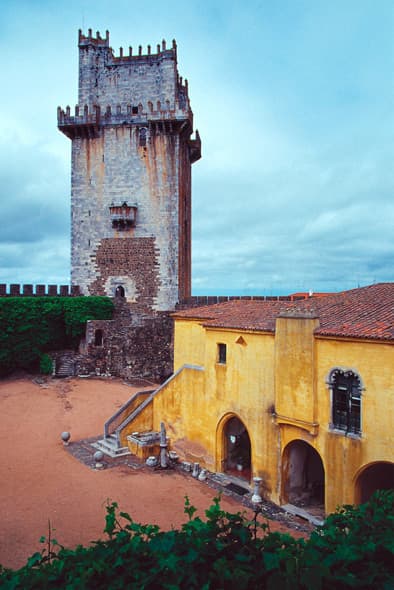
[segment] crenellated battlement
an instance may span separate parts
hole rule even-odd
[[[71,138],[78,136],[73,132],[67,133],[69,126],[80,125],[83,137],[93,138],[99,136],[95,125],[118,125],[124,122],[128,124],[172,119],[177,120],[189,119],[190,131],[192,128],[192,115],[188,93],[188,82],[179,76],[177,68],[177,46],[174,39],[169,49],[165,40],[158,44],[155,54],[150,44],[145,52],[140,44],[135,54],[131,45],[126,52],[121,47],[117,56],[109,44],[109,33],[103,38],[98,31],[94,37],[90,28],[87,36],[79,30],[79,83],[78,104],[73,121],[67,107],[64,113],[60,110],[60,129]]]
[[[107,48],[112,58],[118,62],[129,62],[138,61],[142,59],[146,59],[162,57],[173,59],[176,61],[177,51],[177,47],[176,40],[173,38],[171,47],[167,48],[167,44],[165,39],[156,45],[156,52],[152,51],[152,47],[149,43],[147,46],[146,53],[144,53],[142,45],[138,45],[138,53],[133,53],[133,47],[129,46],[125,53],[123,46],[119,48],[119,55],[116,55],[113,48],[109,45],[109,32],[107,29],[105,38],[102,37],[99,31],[96,32],[96,36],[93,36],[92,29],[88,29],[88,36],[83,35],[82,30],[79,28],[78,39],[78,44],[80,48],[89,46]]]
[[[78,135],[84,137],[94,137],[98,135],[99,126],[140,125],[150,125],[154,123],[163,123],[157,127],[165,132],[178,131],[177,123],[187,122],[188,130],[193,128],[193,116],[188,103],[183,109],[178,100],[172,105],[168,99],[163,105],[161,101],[154,102],[150,101],[144,106],[141,102],[134,106],[130,104],[123,105],[119,104],[114,107],[108,104],[103,111],[99,106],[88,107],[90,105],[76,105],[72,116],[70,105],[64,110],[59,106],[57,111],[58,127],[66,136],[73,138]],[[169,121],[169,125],[164,124]]]
[[[107,29],[105,38],[102,38],[99,31],[96,32],[95,38],[92,33],[92,29],[88,29],[88,36],[83,35],[82,31],[83,30],[79,29],[78,34],[78,43],[80,46],[89,44],[100,45],[107,47],[109,47],[109,32]]]
[[[26,296],[60,296],[64,297],[71,296],[80,296],[81,294],[79,286],[71,285],[45,285],[39,284],[35,285],[31,284],[20,284],[14,283],[9,285],[5,284],[0,284],[0,297],[5,297],[9,296],[13,297]]]

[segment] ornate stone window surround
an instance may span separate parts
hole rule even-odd
[[[326,379],[326,384],[330,392],[330,418],[329,429],[335,434],[339,434],[358,439],[362,437],[362,399],[365,389],[363,382],[357,370],[346,367],[337,366],[331,369]],[[346,379],[353,377],[358,380],[358,391],[360,403],[359,414],[359,426],[355,431],[340,427],[341,426],[336,423],[334,414],[335,410],[335,391],[336,382],[335,377],[338,375]],[[348,418],[352,417],[351,412],[351,399],[353,395],[347,391],[348,402],[350,402],[350,409],[347,413]]]

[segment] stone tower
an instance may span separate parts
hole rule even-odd
[[[174,309],[176,302],[190,295],[191,285],[191,164],[202,156],[199,135],[192,139],[193,117],[189,102],[187,81],[182,81],[177,69],[177,50],[175,40],[168,49],[164,40],[153,52],[149,46],[143,55],[141,45],[135,55],[131,47],[124,53],[122,47],[117,57],[109,44],[109,32],[104,39],[90,30],[86,37],[79,30],[79,98],[74,114],[58,107],[58,127],[72,142],[71,209],[71,281],[85,295],[121,295],[144,313]]]

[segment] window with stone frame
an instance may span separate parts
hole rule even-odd
[[[97,329],[95,330],[94,339],[94,345],[97,346],[102,346],[103,344],[103,332],[101,329]]]
[[[217,348],[217,362],[220,364],[226,364],[227,358],[227,348],[226,344],[222,343],[218,343]]]
[[[332,393],[332,406],[331,427],[336,430],[340,430],[344,432],[357,435],[361,434],[361,390],[362,390],[360,377],[353,370],[345,370],[337,369],[331,372],[329,385]]]
[[[140,128],[139,129],[139,145],[140,147],[144,147],[146,146],[147,134],[147,128],[143,127],[142,127]]]

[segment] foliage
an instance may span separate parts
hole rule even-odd
[[[180,529],[163,532],[155,525],[136,524],[127,513],[119,512],[116,503],[108,504],[105,531],[108,539],[94,542],[90,547],[78,546],[74,551],[59,546],[55,540],[42,538],[46,548],[32,556],[26,566],[16,571],[0,569],[0,586],[6,590],[29,590],[47,588],[114,590],[128,588],[147,590],[161,588],[169,590],[184,589],[214,590],[272,589],[277,590],[294,589],[298,590],[365,589],[370,588],[388,590],[393,587],[394,578],[393,563],[394,551],[392,534],[394,494],[391,490],[376,493],[369,502],[359,507],[345,506],[329,517],[324,525],[311,535],[309,540],[296,540],[288,535],[269,532],[268,524],[260,524],[256,518],[248,522],[241,513],[232,514],[222,510],[218,498],[206,512],[206,521],[194,515],[195,509],[186,498],[185,512],[189,519]]]
[[[105,297],[9,297],[0,299],[0,375],[4,375],[16,369],[22,369],[33,370],[38,369],[43,352],[77,346],[80,338],[84,332],[86,321],[92,319],[110,319],[112,315],[113,305],[110,299]]]
[[[40,359],[40,373],[45,375],[49,375],[52,374],[53,370],[53,362],[51,358],[48,354],[43,354]]]

